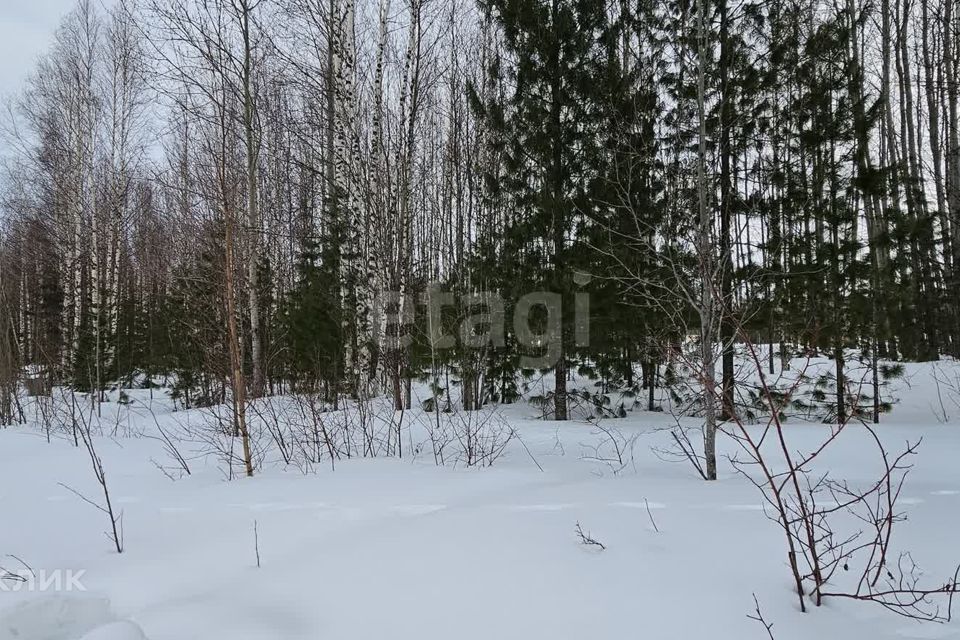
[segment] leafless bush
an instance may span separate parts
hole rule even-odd
[[[634,463],[634,451],[636,443],[639,437],[639,433],[624,434],[621,430],[604,425],[599,418],[589,421],[593,428],[592,434],[597,440],[590,443],[581,443],[581,447],[588,452],[580,456],[582,460],[605,464],[615,476]]]
[[[755,621],[759,623],[763,626],[769,640],[775,640],[772,630],[773,624],[766,621],[766,620],[762,613],[756,594],[753,594],[753,598],[755,606],[754,614],[747,614],[747,618]]]
[[[154,422],[158,436],[148,434],[144,434],[145,437],[160,441],[168,458],[174,462],[174,466],[169,466],[163,465],[153,460],[152,461],[157,468],[172,480],[180,479],[173,475],[177,473],[181,479],[185,475],[191,475],[190,465],[175,441],[175,437],[166,431],[161,425],[151,407],[148,410]]]
[[[242,446],[243,435],[238,432],[233,407],[228,405],[215,405],[199,409],[200,425],[188,424],[187,429],[190,436],[200,448],[201,455],[215,457],[219,462],[221,471],[226,479],[233,480],[240,473],[245,474],[248,461]],[[250,419],[245,427],[250,449],[250,465],[253,470],[261,469],[268,450],[267,438],[264,434],[263,424]]]
[[[869,435],[882,468],[879,478],[865,485],[854,485],[816,466],[820,457],[852,423],[850,419],[839,421],[812,451],[804,453],[791,450],[784,432],[777,396],[766,390],[764,396],[769,404],[768,419],[763,428],[751,429],[736,415],[721,430],[738,444],[742,456],[732,457],[733,466],[761,491],[769,508],[768,515],[783,532],[788,551],[788,560],[801,608],[806,612],[806,597],[810,596],[818,607],[825,598],[841,598],[874,603],[905,617],[923,621],[943,622],[950,619],[959,568],[946,581],[932,586],[921,584],[920,574],[909,553],[901,552],[894,563],[891,543],[894,525],[904,519],[896,504],[910,467],[907,460],[916,453],[919,442],[909,443],[898,453],[890,453],[872,426],[861,420],[858,427]],[[749,342],[748,347],[761,376],[761,386],[765,389],[762,365]]]
[[[290,423],[286,418],[282,407],[278,410],[277,405],[279,400],[269,396],[251,404],[249,410],[251,414],[261,421],[273,442],[274,446],[281,457],[285,466],[292,465],[295,452],[294,442],[289,431]]]
[[[347,445],[362,457],[377,457],[387,454],[394,431],[394,413],[393,402],[388,399],[374,399],[362,397],[355,401],[346,403],[342,411],[343,422],[341,424]]]
[[[602,551],[606,549],[606,546],[598,540],[592,537],[589,532],[585,533],[578,521],[575,526],[575,532],[582,545],[591,547],[595,547]]]
[[[297,393],[285,396],[267,396],[251,401],[247,409],[247,424],[256,467],[273,460],[311,474],[319,463],[336,468],[338,461],[353,458],[420,456],[429,451],[437,465],[492,466],[518,436],[494,406],[468,412],[453,406],[449,411],[395,410],[389,398],[348,399],[334,404],[319,393]],[[215,457],[227,478],[233,478],[242,461],[228,405],[215,405],[186,413],[183,440],[156,422],[158,436],[149,436],[161,441],[174,465],[168,468],[157,464],[169,474],[187,474],[191,464],[181,450],[183,441],[194,444],[200,455]]]
[[[46,422],[45,427],[48,433],[48,440],[54,437],[64,437],[73,442],[74,446],[79,447],[81,443],[79,432],[81,423],[86,423],[93,429],[94,418],[91,406],[78,400],[78,394],[67,387],[55,387],[51,393],[50,401],[43,410],[47,412],[44,418]],[[85,413],[89,409],[89,416]]]
[[[436,403],[432,403],[432,410],[414,415],[412,427],[420,426],[427,435],[426,442],[414,446],[414,455],[420,453],[428,443],[435,463],[438,467],[446,464],[450,446],[458,441],[450,425],[450,421],[443,416],[444,412],[436,407]]]
[[[295,467],[303,473],[309,473],[326,457],[332,467],[340,455],[337,444],[328,428],[327,407],[320,394],[310,392],[282,398],[269,397],[260,399],[250,404],[250,410],[266,432],[285,465]]]
[[[934,363],[931,374],[935,384],[939,406],[933,409],[939,422],[949,422],[951,412],[960,411],[960,372],[955,367],[949,372],[942,364]]]
[[[16,570],[12,570],[0,564],[0,582],[24,583],[28,582],[28,577],[24,574],[34,575],[33,569],[22,560],[16,556],[8,554],[6,557],[11,559],[21,566],[23,569]]]
[[[39,395],[34,397],[34,401],[36,406],[36,410],[38,418],[48,444],[52,441],[54,427],[53,418],[53,400],[52,395]]]
[[[428,447],[435,463],[439,466],[450,464],[483,467],[492,466],[503,454],[510,443],[515,439],[519,440],[517,433],[494,405],[472,410],[463,410],[458,403],[448,403],[438,409],[431,399],[426,404],[428,410],[424,412],[410,412],[406,427],[411,436],[414,429],[422,435],[423,441],[411,443],[414,455],[420,455]]]
[[[682,425],[678,418],[674,415],[675,425],[669,431],[671,442],[670,447],[652,447],[653,454],[662,460],[674,462],[682,461],[690,464],[702,479],[708,480],[705,468],[705,458],[694,444],[689,434],[694,432],[702,443],[703,437],[703,426],[695,427]]]
[[[105,534],[111,541],[119,554],[123,552],[122,512],[116,513],[114,509],[103,463],[96,449],[94,435],[91,430],[91,421],[85,413],[75,407],[72,414],[74,421],[71,431],[79,438],[87,452],[96,480],[100,487],[103,495],[103,504],[89,498],[66,484],[58,483],[63,487],[106,515],[109,519],[110,529]],[[77,396],[73,395],[74,403]]]
[[[475,466],[486,467],[492,466],[504,452],[507,446],[516,436],[514,429],[497,411],[492,409],[465,411],[455,409],[445,416],[449,421],[452,434],[457,445],[456,462],[464,464],[469,467]]]
[[[391,402],[383,398],[345,400],[334,406],[319,393],[305,392],[289,396],[261,398],[251,403],[248,410],[252,418],[251,428],[260,430],[285,465],[293,465],[304,473],[311,473],[317,465],[323,463],[335,468],[337,461],[357,457],[402,456],[401,436],[409,427],[410,419],[393,409]]]

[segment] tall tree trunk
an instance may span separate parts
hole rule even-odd
[[[550,117],[555,138],[551,140],[553,156],[548,175],[553,222],[552,236],[554,281],[558,287],[565,281],[565,270],[566,234],[564,226],[567,217],[573,213],[565,210],[565,189],[563,177],[563,152],[561,134],[563,130],[562,113],[563,102],[561,81],[558,76],[551,82]],[[557,360],[554,370],[555,377],[554,394],[554,412],[556,420],[564,421],[568,419],[567,393],[566,330],[561,309],[553,311],[561,313],[560,330],[558,336],[550,336],[550,340],[558,340]],[[550,68],[560,69],[560,60],[559,43],[551,53]],[[551,24],[556,24],[559,16],[559,0],[552,0],[552,9]]]
[[[697,82],[698,150],[697,175],[697,185],[699,216],[698,268],[701,281],[701,295],[699,308],[702,370],[702,389],[705,421],[704,438],[705,473],[708,480],[715,480],[717,476],[716,457],[716,391],[713,331],[714,313],[713,278],[713,255],[712,218],[708,204],[708,191],[706,169],[706,88],[707,22],[706,0],[699,0],[697,18],[698,61]]]
[[[261,234],[259,207],[259,142],[257,130],[253,81],[253,58],[251,24],[252,0],[241,0],[238,8],[243,46],[242,88],[243,92],[243,121],[246,157],[248,262],[247,267],[252,369],[251,394],[254,398],[260,397],[264,390],[263,353],[261,332],[260,287],[259,279]]]
[[[946,161],[946,200],[949,211],[950,235],[954,264],[949,288],[955,297],[960,288],[960,210],[960,105],[960,80],[958,76],[955,39],[960,33],[960,26],[954,23],[960,22],[957,17],[958,11],[955,0],[945,0],[943,18],[943,63],[948,121],[947,125],[948,145]],[[952,329],[955,354],[960,350],[960,309],[958,309]]]
[[[236,314],[236,296],[234,246],[235,240],[233,215],[228,204],[224,213],[225,235],[225,291],[227,323],[227,333],[231,372],[232,402],[234,410],[234,420],[235,434],[240,436],[242,443],[244,468],[247,476],[252,477],[254,473],[249,433],[246,420],[247,397],[241,347],[241,339]]]
[[[719,147],[720,159],[720,249],[721,300],[718,306],[720,313],[720,340],[722,347],[722,388],[721,420],[731,420],[735,414],[734,345],[734,317],[733,274],[731,224],[734,194],[731,171],[731,137],[733,98],[730,83],[730,68],[732,56],[728,4],[727,0],[719,0],[720,30],[720,143]]]

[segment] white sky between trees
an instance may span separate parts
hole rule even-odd
[[[4,102],[16,95],[22,87],[24,82],[35,66],[38,57],[48,50],[55,31],[63,16],[76,6],[76,0],[0,0],[0,99]],[[92,0],[94,4],[100,7],[111,7],[114,0]]]

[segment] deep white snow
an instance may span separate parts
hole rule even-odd
[[[105,535],[106,517],[59,484],[100,500],[86,452],[61,433],[48,444],[39,424],[0,430],[0,566],[21,570],[12,554],[36,571],[82,571],[83,590],[30,589],[7,582],[0,592],[0,640],[399,639],[656,639],[763,640],[767,632],[753,619],[755,594],[777,640],[960,638],[960,624],[922,625],[867,604],[835,600],[801,614],[792,587],[782,535],[765,514],[759,492],[722,458],[720,480],[706,484],[685,464],[662,461],[653,449],[669,446],[670,415],[631,410],[627,418],[602,423],[634,441],[623,469],[595,458],[608,456],[603,434],[582,420],[560,423],[537,419],[539,408],[525,402],[498,409],[520,435],[491,469],[436,465],[423,436],[426,417],[403,432],[404,458],[341,460],[335,470],[320,464],[306,472],[282,465],[264,435],[262,469],[253,479],[225,480],[223,463],[198,442],[182,442],[194,473],[173,481],[156,467],[173,465],[155,431],[157,422],[170,432],[203,422],[206,410],[172,412],[169,399],[141,390],[129,392],[132,404],[105,403],[97,441],[116,508],[123,511],[124,554],[118,555]],[[949,389],[934,383],[932,365],[911,365],[890,392],[900,400],[878,429],[890,448],[923,437],[900,502],[910,518],[895,529],[895,548],[909,549],[932,582],[948,579],[960,557],[960,409]],[[851,427],[823,457],[824,468],[854,483],[875,478],[876,462],[863,429]],[[788,435],[798,450],[815,445],[828,427],[791,421]],[[574,532],[577,523],[607,549],[583,546]],[[256,567],[254,525],[262,564]],[[731,454],[733,445],[721,437],[720,448]]]

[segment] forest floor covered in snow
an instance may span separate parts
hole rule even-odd
[[[618,639],[622,638],[744,640],[771,637],[755,616],[757,604],[776,640],[831,639],[960,638],[960,623],[920,624],[872,604],[835,599],[801,613],[793,588],[784,540],[759,491],[721,456],[719,481],[705,483],[687,463],[663,460],[676,421],[666,412],[629,411],[626,418],[605,420],[601,429],[581,419],[560,423],[539,419],[540,408],[525,401],[491,410],[517,433],[492,468],[437,463],[423,433],[435,416],[415,408],[400,425],[403,456],[341,459],[335,464],[286,464],[269,437],[261,432],[256,477],[230,479],[212,441],[182,435],[214,416],[210,409],[177,410],[160,391],[130,390],[128,403],[104,403],[95,438],[115,508],[122,513],[123,554],[112,548],[106,516],[74,493],[103,501],[86,451],[62,428],[48,437],[41,423],[0,430],[0,565],[20,575],[27,564],[35,574],[71,570],[81,588],[42,588],[6,581],[0,591],[0,640],[374,639]],[[893,548],[910,551],[930,582],[949,580],[960,557],[960,405],[934,377],[955,364],[910,365],[889,392],[897,400],[877,431],[893,451],[923,437],[898,503],[909,518],[895,527]],[[869,433],[851,424],[817,463],[852,484],[874,482],[876,473]],[[791,446],[801,450],[816,447],[830,427],[791,420],[786,427]],[[177,473],[159,429],[175,439],[192,473]],[[720,453],[735,454],[735,443],[720,436]],[[605,546],[586,545],[576,531],[578,523],[583,532]]]

